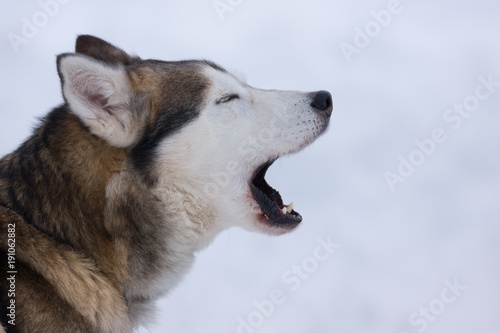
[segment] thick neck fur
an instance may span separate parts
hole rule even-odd
[[[43,233],[88,255],[98,263],[101,270],[117,283],[123,269],[116,267],[116,261],[119,257],[103,224],[103,213],[106,200],[105,195],[105,186],[112,174],[120,169],[125,155],[123,151],[102,144],[100,140],[88,133],[75,116],[67,112],[64,106],[50,113],[31,137],[14,152],[3,159],[0,165],[0,193],[1,203],[21,215],[30,224]]]
[[[198,198],[188,196],[182,187],[161,185],[152,189],[142,181],[138,174],[128,167],[125,150],[111,147],[87,131],[78,119],[63,106],[50,113],[33,135],[17,150],[0,160],[0,204],[16,212],[39,231],[74,249],[95,261],[99,269],[124,296],[134,318],[134,308],[146,303],[171,289],[188,270],[194,258],[194,252],[200,247],[199,238],[201,234],[206,234],[205,223],[213,218],[204,207],[200,207]]]

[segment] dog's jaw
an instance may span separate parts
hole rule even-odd
[[[213,176],[208,181],[215,183],[216,195],[226,197],[226,202],[233,202],[225,211],[224,218],[232,223],[245,229],[273,235],[280,235],[294,230],[300,223],[302,218],[290,200],[282,198],[276,190],[269,186],[264,178],[265,172],[259,174],[258,171],[268,167],[269,163],[283,156],[298,152],[318,138],[327,129],[333,106],[330,94],[326,92],[308,93],[292,91],[263,90],[254,88],[238,80],[236,76],[207,68],[205,72],[212,84],[208,92],[208,102],[206,108],[201,113],[210,129],[209,133],[218,136],[212,140],[220,144],[218,149],[222,150],[217,159],[224,162],[214,166]],[[226,103],[215,105],[209,102],[222,94],[238,96]],[[222,116],[225,122],[219,122]]]
[[[196,213],[206,220],[205,212],[212,212],[213,219],[204,223],[204,231],[209,235],[208,239],[221,230],[235,226],[249,230],[274,235],[290,232],[298,226],[301,220],[300,214],[296,212],[288,199],[283,199],[268,188],[264,193],[270,194],[272,200],[256,200],[256,195],[266,183],[262,174],[260,181],[255,182],[257,170],[265,164],[282,156],[297,152],[311,143],[327,129],[330,114],[326,112],[321,113],[311,106],[313,98],[311,93],[258,90],[241,82],[234,76],[210,67],[205,69],[204,74],[211,84],[205,97],[204,105],[198,117],[162,142],[158,154],[156,168],[162,186],[174,186],[190,189],[185,193],[196,193],[197,198],[187,209],[192,212],[196,211],[196,206],[206,207]],[[273,207],[267,209],[262,206],[264,201]],[[207,244],[206,239],[200,239],[199,244]],[[194,214],[190,214],[191,218],[198,218]]]

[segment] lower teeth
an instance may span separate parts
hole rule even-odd
[[[294,204],[292,201],[290,204],[282,208],[282,213],[286,215],[286,214],[290,214],[292,212],[294,205]]]

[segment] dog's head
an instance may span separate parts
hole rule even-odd
[[[90,36],[80,36],[77,41],[76,53],[60,55],[58,59],[58,70],[61,78],[64,97],[70,109],[91,132],[107,144],[124,149],[127,153],[127,170],[138,174],[151,189],[169,188],[190,196],[190,200],[196,207],[185,207],[187,216],[197,214],[199,220],[205,217],[219,230],[235,225],[272,234],[280,234],[292,230],[303,220],[292,204],[286,205],[278,192],[268,185],[265,179],[266,171],[278,157],[298,151],[315,140],[327,128],[332,109],[332,96],[326,91],[309,93],[290,91],[262,90],[251,87],[238,77],[212,62],[204,61],[165,62],[134,57],[100,39]]]

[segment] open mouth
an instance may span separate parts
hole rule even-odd
[[[288,229],[292,229],[298,225],[302,220],[302,216],[297,212],[293,210],[293,203],[285,205],[281,196],[278,191],[273,188],[266,182],[265,177],[267,171],[274,162],[274,160],[262,164],[255,172],[250,182],[250,186],[253,197],[258,204],[262,212],[263,221],[273,226]]]

